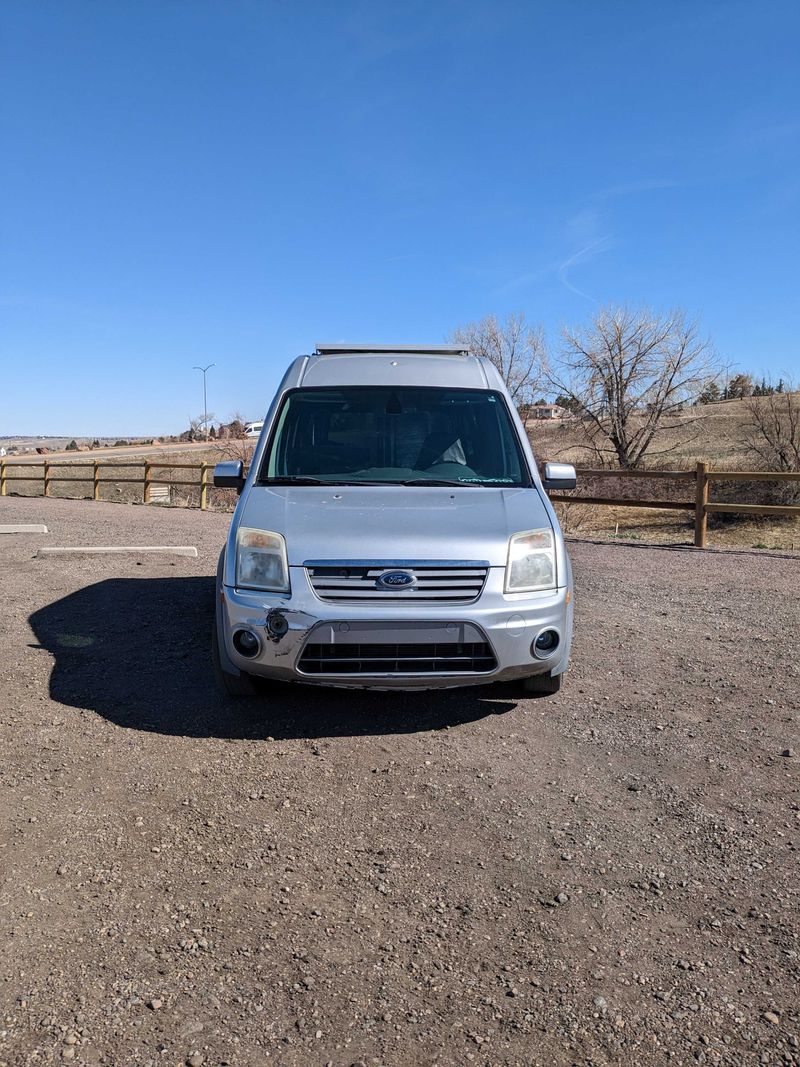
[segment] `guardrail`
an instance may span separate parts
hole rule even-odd
[[[708,515],[716,513],[737,513],[757,515],[776,515],[800,517],[800,505],[768,505],[741,503],[720,503],[709,500],[712,481],[747,481],[800,482],[800,472],[764,472],[713,470],[705,462],[698,462],[694,470],[680,471],[619,470],[607,469],[577,469],[578,478],[660,480],[694,484],[694,501],[659,500],[557,493],[551,494],[550,499],[555,502],[686,511],[694,513],[694,545],[700,548],[706,548]],[[92,482],[92,499],[100,500],[100,487],[107,483],[141,484],[143,503],[151,503],[151,489],[153,485],[190,486],[199,490],[199,508],[204,511],[208,505],[208,490],[214,486],[209,474],[214,463],[179,463],[143,461],[120,462],[98,460],[92,461],[24,461],[0,459],[0,495],[7,495],[7,484],[14,481],[43,481],[43,496],[49,496],[52,484],[58,482]],[[187,480],[154,476],[154,470],[191,470],[199,472],[199,479]],[[114,470],[142,467],[142,474],[136,477],[101,477],[101,468]],[[91,468],[91,473],[84,475],[64,475],[56,473],[59,467],[71,469],[78,467]],[[12,473],[19,467],[41,468],[41,475],[33,475]]]

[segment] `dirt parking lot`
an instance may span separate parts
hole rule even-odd
[[[0,640],[0,1064],[209,1065],[405,1065],[800,1064],[800,886],[799,703],[800,557],[573,543],[577,633],[572,670],[559,696],[529,701],[500,686],[408,695],[284,687],[262,705],[235,707],[213,689],[208,652],[215,560],[229,520],[223,515],[109,504],[8,498],[0,501],[0,522],[47,522],[49,536],[2,536]],[[32,558],[38,544],[197,544],[198,559],[156,557]]]

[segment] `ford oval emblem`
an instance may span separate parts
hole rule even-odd
[[[380,575],[376,580],[376,586],[385,589],[400,589],[409,588],[417,583],[414,575],[406,571],[387,571]]]

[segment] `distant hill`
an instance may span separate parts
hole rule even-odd
[[[685,469],[702,460],[718,467],[749,469],[757,465],[747,443],[747,430],[749,419],[745,400],[736,399],[686,409],[685,413],[669,422],[667,431],[658,435],[645,465]],[[549,421],[528,420],[527,429],[537,459],[561,460],[587,466],[594,465],[585,446],[586,439],[579,420]]]

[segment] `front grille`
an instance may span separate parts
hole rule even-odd
[[[494,670],[497,664],[490,645],[485,642],[446,642],[442,643],[364,643],[342,644],[310,643],[306,645],[297,668],[304,674],[401,674],[484,673]]]
[[[483,588],[489,568],[487,562],[477,561],[437,563],[433,562],[400,564],[380,561],[365,563],[361,561],[312,561],[305,564],[311,585],[319,599],[332,602],[396,600],[428,601],[467,603],[477,599]],[[377,578],[393,569],[413,575],[414,584],[406,588],[383,589],[377,585]]]

